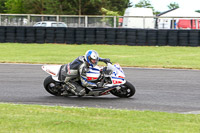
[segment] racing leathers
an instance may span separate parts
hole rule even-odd
[[[60,75],[60,80],[65,82],[67,86],[66,88],[70,90],[70,91],[76,95],[82,96],[85,95],[85,88],[82,87],[92,88],[97,87],[97,84],[90,82],[87,79],[86,73],[89,71],[89,65],[85,60],[84,56],[79,56],[79,57],[75,59],[75,60],[68,64],[61,66]],[[110,59],[107,59],[99,58],[99,61],[101,61],[105,63],[110,62]],[[80,79],[82,86],[78,84],[78,83],[74,81],[76,79]]]

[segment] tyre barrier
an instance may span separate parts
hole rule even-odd
[[[158,30],[157,33],[158,34],[157,43],[158,46],[163,46],[168,45],[168,30]]]
[[[65,32],[65,43],[70,44],[75,44],[75,35],[76,31],[75,33],[75,28],[67,28]]]
[[[96,28],[96,36],[95,40],[96,44],[106,44],[106,29],[104,28]]]
[[[178,46],[178,30],[170,30],[169,29],[168,34],[167,44],[171,46]]]
[[[122,28],[72,28],[50,27],[28,27],[0,26],[0,43],[10,42],[13,43],[17,42],[20,43],[50,43],[83,44],[106,44],[115,45],[115,44],[119,45],[140,46],[167,46],[165,45],[172,46],[200,46],[200,30],[179,30],[175,29],[171,30],[171,29],[167,30],[149,29],[144,29]]]
[[[1,43],[5,42],[5,38],[6,36],[5,35],[6,31],[6,27],[0,27],[0,43]]]
[[[157,36],[158,38],[157,34],[157,30],[148,30],[147,33],[147,45],[150,44],[148,45],[153,46],[157,45]]]
[[[105,36],[106,34],[106,39],[105,43],[108,44],[115,44],[116,38],[117,40],[116,35],[116,30],[118,29],[112,28],[108,28],[107,30],[106,28],[106,32]]]
[[[52,27],[48,28],[46,30],[46,35],[45,42],[48,43],[55,43],[56,40],[55,39],[56,35],[55,30],[56,32],[56,28]]]

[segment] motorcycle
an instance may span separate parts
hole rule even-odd
[[[134,86],[129,82],[125,80],[125,75],[122,69],[119,64],[116,64],[112,65],[111,63],[107,63],[107,66],[101,67],[97,66],[93,67],[90,67],[88,72],[86,73],[87,79],[88,81],[96,83],[101,83],[103,87],[101,88],[85,88],[86,92],[85,96],[99,96],[106,95],[111,93],[115,96],[122,98],[128,98],[134,95],[136,91]],[[66,91],[65,87],[64,89],[65,83],[59,80],[59,74],[61,66],[62,65],[44,65],[41,68],[51,76],[46,77],[43,84],[46,91],[53,95],[58,96],[62,96],[64,91]],[[75,96],[75,94],[74,94],[69,91],[63,96]],[[76,82],[81,85],[81,81],[78,79],[74,79],[74,82]]]

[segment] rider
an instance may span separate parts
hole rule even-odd
[[[85,88],[82,87],[92,88],[97,87],[102,87],[102,85],[101,84],[89,82],[87,79],[86,74],[89,70],[89,67],[94,67],[97,65],[98,61],[102,61],[102,62],[106,63],[110,62],[110,59],[104,59],[99,57],[98,53],[94,50],[88,50],[85,54],[85,56],[80,56],[70,63],[61,66],[59,79],[62,81],[63,81],[67,84],[66,85],[64,88],[67,90],[63,93],[67,93],[68,89],[69,90],[76,95],[81,96],[85,95]],[[78,79],[76,78],[80,79],[82,86],[72,80],[73,79]]]

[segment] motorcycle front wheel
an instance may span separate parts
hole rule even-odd
[[[111,93],[112,94],[118,97],[123,98],[128,98],[134,95],[136,91],[135,88],[130,82],[126,81],[126,83],[118,87],[122,87],[120,88],[117,89],[117,88],[110,91]]]
[[[53,95],[57,96],[61,96],[62,90],[61,92],[62,85],[61,87],[61,83],[57,82],[51,78],[53,77],[51,76],[47,76],[49,77],[46,77],[43,84],[46,91]]]

